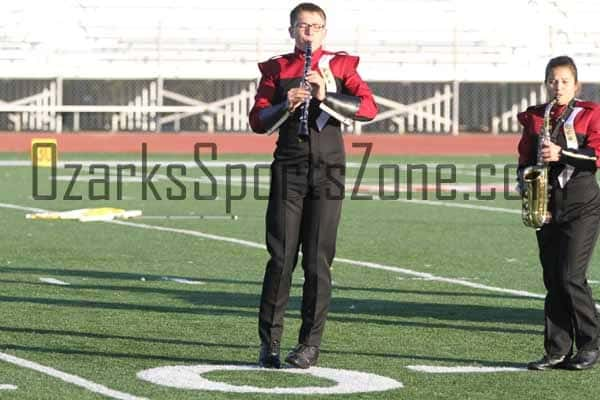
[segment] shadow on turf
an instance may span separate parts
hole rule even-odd
[[[140,282],[141,274],[99,271],[69,270],[6,266],[0,268],[0,272],[24,273],[65,276],[135,281],[136,285],[120,286],[116,285],[74,284],[67,286],[53,287],[67,294],[73,293],[79,297],[78,290],[105,290],[111,292],[127,291],[134,293],[166,295],[191,303],[194,307],[165,306],[163,301],[159,304],[136,304],[120,302],[90,301],[80,299],[0,296],[0,301],[15,303],[21,302],[83,308],[128,310],[144,312],[176,313],[216,316],[232,316],[256,318],[259,300],[259,290],[255,293],[242,293],[246,289],[227,291],[216,291],[206,290],[204,286],[189,286],[184,289],[173,289],[149,285],[153,281],[163,281],[163,276],[145,275],[146,281]],[[328,318],[333,321],[350,323],[405,326],[473,331],[514,333],[521,334],[539,334],[539,330],[508,327],[457,324],[453,322],[509,323],[529,326],[541,324],[542,313],[540,309],[469,304],[409,302],[383,299],[348,298],[334,294]],[[471,295],[489,297],[508,297],[526,301],[537,301],[537,299],[501,295],[394,290],[399,294],[417,294],[425,296]],[[236,285],[262,284],[255,282],[219,279],[206,279],[195,277],[181,278]],[[291,296],[288,315],[297,317],[301,299],[297,296]],[[47,283],[0,280],[3,283],[18,283],[48,287]],[[335,286],[334,291],[355,290],[366,290],[361,288],[346,288]],[[396,318],[411,319],[432,319],[435,321],[422,321],[399,320]],[[452,324],[443,323],[451,320]]]
[[[182,276],[175,276],[167,274],[161,275],[157,275],[142,273],[130,273],[107,271],[83,270],[55,269],[26,267],[0,266],[0,273],[5,272],[23,274],[27,273],[32,274],[47,274],[61,277],[72,276],[86,278],[117,280],[126,280],[139,282],[142,277],[148,282],[159,281],[164,281],[165,277],[222,284],[262,286],[262,281],[235,280],[231,279],[194,277]],[[523,299],[533,301],[543,301],[540,299],[532,298],[501,293],[461,292],[439,291],[426,291],[410,290],[391,288],[375,288],[357,287],[334,285],[334,291],[354,291],[374,293],[407,294],[463,297],[501,298],[510,299]],[[136,291],[151,290],[161,290],[158,288],[142,288],[136,287]],[[301,283],[294,283],[292,287],[302,287]]]
[[[244,365],[254,363],[258,345],[247,345],[228,343],[217,343],[202,341],[140,337],[123,335],[103,334],[88,332],[28,328],[0,327],[0,332],[5,332],[40,335],[79,337],[102,340],[122,340],[155,344],[167,344],[200,347],[217,348],[227,350],[241,350],[240,358],[246,357],[246,359],[229,360],[221,359],[217,360],[213,359],[159,355],[155,354],[129,353],[69,349],[57,347],[53,348],[36,346],[27,346],[11,344],[0,344],[0,350],[18,350],[45,353],[56,353],[72,355],[95,356],[130,359],[155,360],[171,362],[183,362],[188,363]],[[370,358],[397,359],[412,361],[442,362],[456,364],[462,364],[495,367],[522,367],[523,363],[458,358],[442,357],[408,354],[334,350],[325,348],[320,351],[324,354],[347,356],[362,356]]]
[[[337,297],[333,299],[329,314],[329,320],[348,323],[403,326],[465,330],[469,331],[498,332],[524,334],[539,334],[539,330],[513,328],[497,326],[486,326],[449,324],[435,321],[413,321],[388,319],[384,317],[407,318],[427,318],[445,321],[500,323],[510,323],[526,325],[537,325],[542,316],[541,311],[532,309],[495,307],[476,305],[403,302],[386,300],[352,299]],[[169,290],[170,294],[195,305],[191,307],[168,306],[157,304],[140,304],[70,299],[15,296],[0,296],[0,302],[11,303],[28,303],[80,308],[119,310],[161,313],[202,315],[214,317],[225,316],[247,317],[254,320],[257,316],[258,296],[253,294],[222,292],[196,292]],[[288,310],[288,317],[297,317],[301,298],[292,297]],[[119,291],[120,287],[106,286],[104,290]],[[100,289],[93,286],[88,289]],[[368,318],[364,315],[377,316]]]

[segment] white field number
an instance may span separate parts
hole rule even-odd
[[[194,366],[168,366],[150,369],[142,371],[137,374],[138,378],[158,385],[182,389],[242,393],[300,394],[344,394],[387,391],[402,388],[402,383],[390,378],[368,373],[348,370],[314,367],[305,370],[289,368],[277,370],[267,370],[271,372],[309,375],[334,381],[335,385],[327,387],[310,386],[302,387],[278,387],[270,388],[247,386],[240,386],[219,382],[212,381],[203,377],[202,374],[215,371],[267,371],[256,366],[218,365],[196,365]]]

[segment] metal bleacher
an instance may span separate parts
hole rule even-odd
[[[225,0],[210,3],[193,0],[66,0],[52,2],[29,0],[4,0],[0,6],[0,70],[5,77],[131,78],[136,77],[157,77],[212,79],[248,79],[256,76],[256,62],[291,50],[292,43],[287,32],[289,10],[296,2],[265,0],[259,3]],[[361,55],[363,74],[369,80],[469,81],[539,80],[539,71],[549,56],[567,52],[595,72],[600,64],[600,28],[597,24],[600,8],[595,1],[542,1],[508,0],[500,2],[457,0],[372,0],[367,4],[363,1],[347,0],[342,7],[339,1],[319,1],[329,14],[327,47]]]

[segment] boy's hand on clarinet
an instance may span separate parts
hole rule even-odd
[[[312,87],[312,94],[317,100],[322,101],[326,98],[326,87],[325,82],[320,72],[315,70],[311,70],[306,77],[306,81],[310,83]]]
[[[304,88],[293,88],[288,91],[287,96],[288,107],[288,111],[292,112],[298,108],[305,100],[311,97],[311,92]]]

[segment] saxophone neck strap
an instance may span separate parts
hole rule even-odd
[[[559,133],[561,128],[574,110],[576,100],[572,99],[568,104],[567,106],[560,115],[557,120],[557,122],[551,134],[551,140],[554,142]]]

